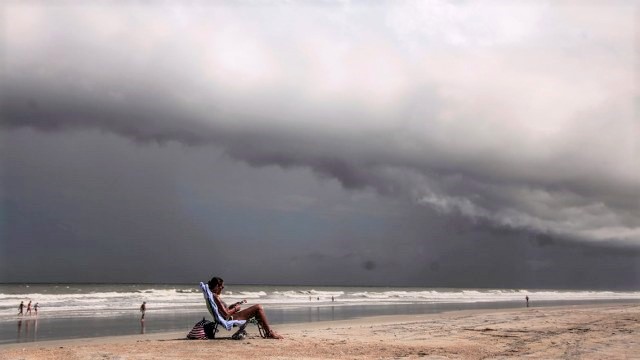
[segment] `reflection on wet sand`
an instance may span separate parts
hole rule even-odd
[[[37,319],[28,319],[24,320],[20,319],[17,323],[17,342],[22,342],[37,341],[37,334],[38,324]]]

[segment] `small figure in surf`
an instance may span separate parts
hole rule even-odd
[[[526,307],[529,307],[529,298],[527,294],[525,297],[526,303]]]
[[[142,313],[141,318],[141,320],[144,320],[146,309],[146,302],[143,302],[141,306],[140,307],[140,312]]]
[[[31,302],[32,304],[31,300],[30,300],[27,306],[27,309],[25,315],[28,314],[30,317],[31,315],[32,309]]]
[[[34,306],[34,311],[36,316],[38,315],[38,311],[39,305],[37,302]]]
[[[23,301],[22,300],[18,308],[19,310],[18,316],[19,315],[21,316],[24,315],[23,312],[25,306]]]

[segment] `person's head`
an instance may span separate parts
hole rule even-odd
[[[224,280],[218,277],[214,277],[208,282],[208,286],[211,291],[217,294],[221,292],[224,287]]]

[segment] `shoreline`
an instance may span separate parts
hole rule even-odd
[[[199,312],[149,313],[147,321],[141,322],[136,310],[125,316],[44,318],[35,318],[25,317],[10,321],[0,322],[0,346],[11,344],[24,344],[34,342],[40,343],[44,341],[116,336],[134,336],[140,334],[151,334],[186,331],[203,317],[209,318],[209,314],[202,308]],[[300,323],[307,324],[324,321],[352,320],[362,317],[373,317],[389,315],[394,317],[418,315],[467,310],[482,310],[495,311],[524,308],[524,302],[478,302],[476,303],[459,303],[388,305],[347,306],[341,305],[299,307],[289,308],[267,308],[267,315],[271,323],[277,327]],[[618,300],[566,301],[536,301],[530,306],[534,307],[581,306],[615,304],[636,304],[637,300]]]
[[[593,358],[614,357],[632,357],[640,353],[640,304],[591,304],[530,308],[457,310],[431,314],[412,315],[376,316],[353,319],[277,325],[275,329],[286,337],[283,341],[265,340],[258,337],[255,327],[248,327],[249,337],[241,341],[228,340],[233,332],[221,331],[219,339],[206,341],[184,340],[187,331],[43,341],[0,345],[0,357],[11,359],[50,359],[108,357],[135,359],[187,358],[196,354],[217,355],[222,350],[226,358],[338,358],[407,357],[469,358],[534,356],[550,358],[567,357]]]

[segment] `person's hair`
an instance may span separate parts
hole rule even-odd
[[[216,285],[220,286],[222,285],[224,281],[222,278],[216,277],[212,277],[210,281],[209,279],[208,286],[211,291]]]

